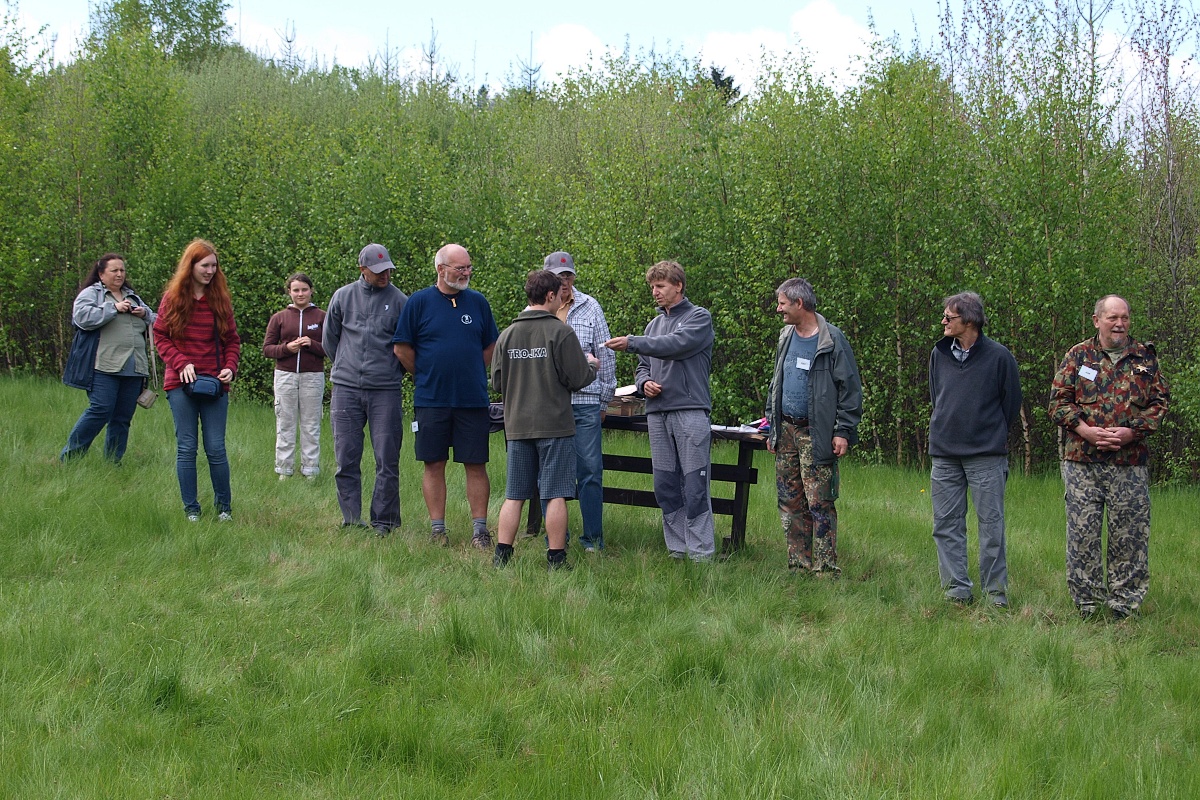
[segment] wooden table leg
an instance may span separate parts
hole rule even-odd
[[[734,503],[735,509],[732,518],[731,534],[729,546],[729,551],[735,551],[744,547],[745,543],[750,491],[750,483],[743,481],[738,481],[735,485]],[[754,447],[745,441],[740,441],[738,451],[738,467],[744,471],[749,471],[753,467]]]

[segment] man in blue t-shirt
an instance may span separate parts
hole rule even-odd
[[[425,463],[422,490],[431,521],[431,542],[445,546],[450,542],[445,525],[446,490],[445,469],[452,446],[455,460],[464,465],[467,497],[473,523],[472,546],[489,551],[492,542],[486,525],[490,485],[486,468],[489,452],[489,434],[487,370],[499,332],[488,303],[481,293],[468,288],[473,267],[468,251],[459,244],[446,244],[435,256],[436,283],[411,295],[400,316],[392,342],[396,356],[414,379],[415,457]]]

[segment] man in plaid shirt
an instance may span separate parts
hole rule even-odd
[[[561,278],[563,287],[561,295],[563,303],[556,315],[573,329],[585,353],[594,356],[600,361],[596,381],[571,395],[575,426],[577,496],[583,523],[583,531],[580,541],[586,552],[596,552],[604,547],[603,524],[603,466],[601,436],[601,424],[616,388],[615,353],[601,345],[611,337],[602,307],[593,297],[575,289],[576,270],[572,255],[563,251],[556,251],[545,258],[543,267]]]

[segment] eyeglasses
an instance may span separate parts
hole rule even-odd
[[[946,322],[950,322],[961,318],[961,315],[950,315],[942,314],[941,320]]]
[[[465,274],[473,271],[473,265],[459,266],[454,266],[447,264],[442,264],[442,266],[459,274]]]

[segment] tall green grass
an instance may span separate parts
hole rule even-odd
[[[470,549],[461,469],[449,468],[451,549],[431,548],[410,442],[402,457],[403,530],[385,540],[339,530],[328,431],[320,480],[275,480],[271,409],[234,404],[229,417],[235,524],[185,523],[175,482],[169,409],[138,410],[124,466],[110,467],[97,453],[62,466],[55,460],[84,396],[46,380],[2,379],[0,438],[0,797],[242,798],[441,797],[725,798],[1036,797],[1197,797],[1200,685],[1196,491],[1178,488],[1155,491],[1151,593],[1139,621],[1086,623],[1074,617],[1064,586],[1062,489],[1056,476],[1011,479],[1008,496],[1011,610],[959,609],[941,601],[925,473],[845,464],[840,502],[841,581],[789,576],[774,506],[773,467],[761,452],[747,549],[724,564],[696,565],[667,559],[654,510],[606,507],[606,554],[594,558],[574,550],[575,572],[546,574],[541,541],[522,540],[509,570],[492,570],[489,556]],[[494,519],[503,485],[503,443],[495,436],[492,465]],[[643,453],[646,442],[626,434],[606,446]],[[211,494],[202,468],[201,497],[211,510]]]

